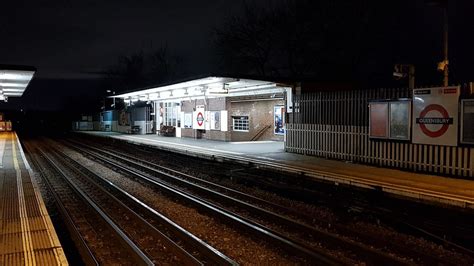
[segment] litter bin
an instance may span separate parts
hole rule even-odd
[[[134,134],[140,134],[141,129],[140,126],[132,126],[131,129],[131,133]]]

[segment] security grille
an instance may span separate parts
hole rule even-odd
[[[249,130],[249,117],[247,116],[233,116],[233,131],[241,131],[248,132]]]

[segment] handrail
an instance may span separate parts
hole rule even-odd
[[[255,141],[259,139],[267,129],[271,128],[271,125],[268,125],[264,127],[253,137],[252,137],[250,141]]]

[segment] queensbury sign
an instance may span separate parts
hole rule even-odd
[[[457,146],[458,124],[458,113],[459,87],[440,87],[442,88],[419,89],[415,89],[413,95],[413,143],[440,145]]]

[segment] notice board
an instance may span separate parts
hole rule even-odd
[[[464,99],[466,100],[462,100],[461,113],[461,143],[468,144],[474,144],[474,99]]]
[[[390,139],[401,140],[410,140],[410,130],[411,122],[410,124],[411,112],[411,101],[403,100],[405,101],[391,101],[389,107],[390,113],[389,118],[390,116]]]
[[[436,88],[415,89],[413,93],[413,119],[412,123],[413,133],[413,143],[452,146],[457,146],[458,138],[458,113],[459,97],[460,91],[459,87],[440,87]]]
[[[370,102],[369,105],[369,134],[370,138],[384,138],[382,139],[388,138],[389,131],[388,122],[389,112],[388,114],[389,106],[389,102]]]

